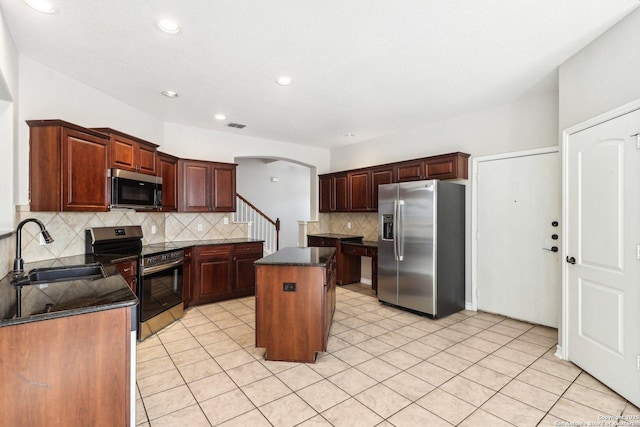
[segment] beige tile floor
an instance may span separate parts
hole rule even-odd
[[[254,297],[189,308],[181,320],[138,345],[136,419],[139,426],[347,426],[484,426],[589,425],[606,425],[601,416],[626,416],[627,425],[640,426],[639,409],[572,364],[554,357],[558,331],[482,312],[463,311],[437,321],[381,304],[364,284],[337,288],[337,304],[327,353],[319,353],[315,364],[264,361],[264,349],[254,347]]]

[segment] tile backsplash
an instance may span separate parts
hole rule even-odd
[[[362,235],[364,240],[377,241],[378,237],[378,215],[376,212],[366,213],[352,213],[320,213],[317,221],[311,221],[307,223],[307,234],[316,234],[329,233],[355,235]]]
[[[228,213],[170,213],[142,212],[126,209],[113,210],[109,212],[31,212],[28,206],[17,206],[16,222],[29,218],[37,218],[43,222],[54,240],[51,244],[39,245],[40,233],[36,224],[26,224],[22,229],[22,256],[25,262],[30,262],[85,253],[85,228],[125,225],[141,225],[143,233],[143,243],[148,244],[169,241],[179,241],[202,240],[247,237],[247,223],[232,223],[232,215]],[[0,240],[0,278],[10,270],[15,254],[15,235]],[[224,224],[226,216],[228,224]]]

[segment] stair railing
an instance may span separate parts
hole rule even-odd
[[[246,222],[252,224],[249,228],[249,237],[255,239],[264,240],[264,251],[268,254],[276,252],[279,248],[279,240],[280,222],[279,218],[271,219],[246,199],[240,195],[236,193],[236,211],[234,214],[234,222]]]

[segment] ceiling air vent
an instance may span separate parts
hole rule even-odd
[[[246,127],[247,126],[243,124],[233,123],[229,123],[227,126],[241,129]]]

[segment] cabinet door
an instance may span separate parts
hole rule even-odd
[[[164,153],[158,153],[158,176],[162,178],[162,211],[166,212],[169,211],[176,211],[178,206],[177,193],[177,159],[163,154]]]
[[[211,170],[208,163],[204,162],[190,161],[183,161],[181,169],[181,196],[180,211],[185,212],[207,212],[211,210],[210,206],[211,186]]]
[[[234,292],[248,294],[253,294],[255,290],[255,271],[254,262],[262,257],[263,255],[262,243],[236,244],[234,249],[235,253],[234,259],[235,263],[235,271]]]
[[[425,175],[425,167],[423,159],[418,161],[410,161],[401,163],[396,166],[396,172],[397,182],[401,182],[419,180],[424,179]]]
[[[191,304],[193,297],[194,293],[192,276],[193,272],[193,258],[192,254],[193,252],[192,248],[188,248],[184,250],[183,273],[183,301],[185,310]]]
[[[334,176],[335,210],[337,212],[347,212],[349,207],[349,203],[348,178],[347,174]]]
[[[430,158],[425,161],[426,169],[426,175],[427,179],[450,179],[459,178],[466,179],[468,176],[468,155],[461,153],[453,153],[448,155],[436,156]]]
[[[62,211],[107,211],[109,206],[109,197],[107,172],[109,165],[109,141],[95,136],[64,128],[62,142]]]
[[[200,304],[212,302],[228,298],[232,295],[233,264],[232,257],[232,246],[213,246],[197,248],[195,264],[195,293],[193,296],[194,304]]]
[[[333,177],[326,175],[319,177],[319,212],[330,212],[335,210],[335,203],[334,190]]]
[[[157,153],[155,148],[150,146],[140,144],[138,145],[137,156],[138,161],[137,164],[138,170],[139,172],[154,175],[156,174],[156,159]]]
[[[353,172],[348,174],[349,188],[349,211],[369,211],[371,206],[371,173],[368,171],[360,171],[358,172]]]
[[[371,172],[372,177],[371,180],[372,184],[371,203],[371,211],[378,211],[378,186],[385,184],[393,183],[393,170],[392,166],[387,168],[375,169]]]
[[[111,157],[112,161],[111,163],[112,167],[132,171],[136,171],[136,155],[137,143],[126,138],[123,138],[112,134],[111,141]]]
[[[236,209],[236,165],[230,164],[224,164],[212,163],[213,183],[212,210],[219,212],[234,212]]]

